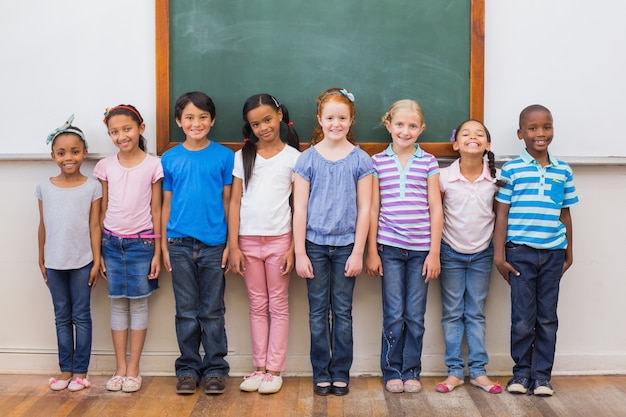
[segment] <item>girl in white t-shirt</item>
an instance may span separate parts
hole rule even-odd
[[[282,385],[280,373],[284,370],[287,347],[289,322],[288,299],[289,275],[294,265],[290,198],[294,176],[293,168],[299,155],[299,139],[291,121],[286,107],[269,94],[259,94],[248,98],[243,107],[243,118],[246,123],[243,128],[244,140],[243,148],[236,153],[233,174],[233,179],[228,219],[228,237],[230,270],[244,277],[248,292],[253,360],[257,370],[246,376],[240,386],[243,391],[257,391],[263,394],[271,394],[279,391]],[[281,121],[287,125],[287,145],[280,139]]]
[[[475,120],[466,120],[454,131],[451,139],[454,148],[461,156],[447,168],[441,169],[439,181],[443,200],[444,219],[440,257],[441,263],[440,281],[442,304],[442,323],[446,348],[445,363],[448,369],[448,377],[436,386],[437,392],[448,393],[465,382],[465,362],[461,356],[463,334],[466,334],[468,349],[468,365],[471,383],[487,392],[495,394],[502,392],[501,386],[487,377],[485,366],[489,362],[485,346],[485,322],[484,307],[489,289],[493,255],[492,239],[495,219],[494,198],[500,184],[496,171],[489,132],[482,122]]]
[[[146,140],[142,135],[145,129],[143,119],[135,107],[128,105],[120,105],[106,110],[104,120],[110,137],[119,150],[117,154],[99,161],[92,174],[99,179],[103,186],[102,213],[103,228],[101,274],[108,282],[109,296],[111,300],[111,329],[116,361],[116,370],[113,376],[106,384],[106,388],[111,391],[135,392],[141,388],[142,379],[140,375],[139,363],[147,332],[148,312],[148,296],[158,288],[157,280],[160,270],[161,248],[160,242],[161,214],[161,182],[163,172],[159,158],[146,153]],[[127,361],[126,353],[129,338],[130,353]]]

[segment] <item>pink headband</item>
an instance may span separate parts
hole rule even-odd
[[[106,108],[105,111],[103,121],[106,125],[107,119],[114,110],[120,109],[124,109],[130,111],[135,114],[138,118],[140,122],[140,124],[143,123],[143,119],[137,110],[129,106],[123,105],[119,105],[112,108]]]

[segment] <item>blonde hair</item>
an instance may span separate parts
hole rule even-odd
[[[350,94],[345,89],[337,88],[330,88],[319,95],[316,101],[316,105],[317,111],[316,116],[321,116],[325,104],[332,101],[345,104],[349,107],[350,115],[352,119],[352,123],[346,137],[349,142],[353,144],[356,144],[354,133],[352,127],[354,125],[356,110],[354,102],[354,96],[351,100],[346,94]],[[311,145],[314,145],[322,141],[324,137],[323,130],[317,121],[312,133]]]
[[[425,126],[424,114],[421,105],[417,101],[409,99],[403,99],[399,100],[392,104],[388,111],[382,116],[381,124],[386,127],[386,123],[391,121],[397,112],[401,111],[405,111],[416,112],[422,123]]]

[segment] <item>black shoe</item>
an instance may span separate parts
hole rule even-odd
[[[524,377],[515,377],[511,378],[507,384],[507,391],[513,394],[526,394],[531,386],[531,382],[528,378]]]
[[[214,376],[208,378],[205,383],[204,390],[206,394],[220,394],[224,393],[226,388],[225,383],[225,378],[221,377]]]
[[[349,393],[349,389],[348,385],[344,386],[340,386],[332,385],[332,393],[336,396],[343,396],[348,394]]]
[[[332,385],[324,386],[315,385],[314,388],[314,393],[317,395],[321,396],[325,396],[329,395],[332,391]]]
[[[193,377],[189,376],[185,376],[179,380],[176,386],[176,394],[187,395],[193,394],[196,392],[197,382]]]
[[[535,380],[533,383],[533,394],[539,396],[547,396],[545,397],[551,396],[555,393],[554,392],[553,388],[548,380]]]

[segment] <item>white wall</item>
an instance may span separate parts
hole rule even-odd
[[[104,8],[76,0],[60,0],[52,4],[37,1],[38,14],[32,14],[33,2],[0,2],[0,54],[4,64],[0,70],[0,117],[3,125],[0,141],[0,190],[4,191],[0,206],[0,333],[0,372],[54,373],[57,369],[56,342],[52,304],[37,267],[37,207],[33,191],[37,182],[58,172],[56,166],[48,160],[6,160],[6,153],[46,154],[45,136],[71,113],[76,112],[76,124],[86,129],[92,150],[101,156],[114,152],[98,116],[105,107],[124,102],[136,104],[147,121],[146,138],[154,137],[154,3],[147,0],[110,0]],[[494,136],[494,147],[498,154],[516,154],[522,149],[514,134],[520,109],[537,101],[553,109],[557,133],[553,146],[556,154],[567,155],[567,141],[615,137],[618,117],[593,103],[614,100],[610,87],[616,83],[603,69],[579,79],[577,93],[562,77],[581,69],[572,65],[563,73],[562,60],[584,61],[581,54],[567,46],[569,37],[549,25],[577,34],[569,22],[584,21],[586,33],[609,30],[599,21],[589,18],[589,7],[580,0],[532,0],[486,1],[486,20],[485,119]],[[626,335],[620,320],[626,313],[622,295],[626,292],[626,277],[620,261],[623,251],[626,166],[573,166],[581,203],[573,209],[575,262],[562,281],[559,338],[554,373],[626,373]],[[161,289],[150,298],[150,327],[141,366],[144,374],[173,374],[173,363],[178,354],[174,328],[174,307],[170,276],[164,273],[160,278]],[[379,280],[360,276],[355,294],[355,353],[354,374],[378,374],[379,334],[381,319]],[[508,355],[510,313],[508,285],[494,273],[487,307],[488,325],[487,344],[491,359],[490,373],[509,374],[512,363]],[[232,374],[242,374],[251,368],[246,291],[241,277],[227,276],[227,327]],[[291,332],[287,368],[289,373],[309,374],[307,304],[305,283],[294,275],[291,287]],[[109,330],[107,289],[102,281],[93,291],[94,340],[91,373],[109,374],[115,369]],[[424,344],[424,374],[444,374],[439,292],[436,281],[430,288]],[[612,60],[623,49],[618,37],[608,37],[586,59]],[[610,7],[614,14],[626,14],[626,4],[599,0],[593,6],[603,10]],[[94,159],[84,164],[84,172],[90,175]],[[589,80],[602,84],[596,89],[586,85]]]

